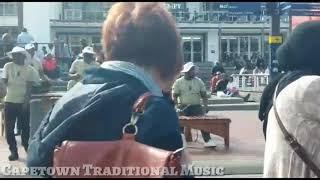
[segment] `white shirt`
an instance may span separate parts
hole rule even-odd
[[[6,63],[3,69],[3,76],[2,76],[4,79],[8,79],[7,92],[7,93],[4,100],[5,102],[18,103],[24,103],[25,99],[26,92],[27,82],[34,82],[35,80],[35,69],[28,65],[18,65],[12,62]]]
[[[247,70],[244,68],[242,68],[239,73],[239,75],[240,75],[244,74]]]
[[[35,52],[35,56],[38,58],[36,59],[40,61],[38,62],[42,62],[44,58],[44,54],[42,50],[40,49],[39,49]]]
[[[304,76],[285,87],[279,94],[277,98],[277,110],[281,120],[288,132],[292,134],[304,148],[316,165],[320,168],[320,100],[319,96],[320,92],[320,76]],[[312,177],[316,177],[306,166],[300,158],[291,148],[286,141],[275,117],[273,106],[269,113],[268,119],[267,138],[265,147],[264,164],[264,173],[263,177],[286,178],[296,177],[299,178],[306,177],[309,172]]]

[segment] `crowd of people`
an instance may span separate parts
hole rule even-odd
[[[183,58],[180,35],[176,25],[171,15],[163,3],[155,2],[151,3],[139,2],[122,2],[113,4],[103,25],[102,32],[102,42],[106,57],[100,51],[96,54],[94,47],[84,46],[81,55],[71,65],[69,72],[70,80],[66,94],[57,101],[51,112],[43,120],[34,136],[29,141],[28,113],[30,96],[33,85],[51,78],[56,78],[56,68],[59,66],[50,47],[41,66],[38,59],[37,50],[32,38],[26,36],[20,37],[19,42],[26,44],[22,47],[16,46],[7,54],[12,61],[4,65],[3,80],[6,85],[5,108],[6,136],[10,152],[9,161],[19,159],[16,142],[13,130],[17,119],[21,122],[22,134],[22,144],[27,153],[27,165],[34,167],[53,167],[54,148],[66,140],[83,141],[114,141],[122,138],[122,129],[130,120],[134,103],[143,93],[150,92],[152,96],[137,120],[137,129],[136,140],[146,145],[170,151],[174,151],[183,147],[183,131],[179,124],[179,114],[187,116],[202,116],[208,112],[207,92],[203,81],[196,76],[197,66],[191,62],[183,65]],[[264,167],[264,177],[315,177],[318,173],[304,160],[308,157],[320,168],[319,115],[318,107],[320,103],[317,97],[320,90],[319,65],[317,48],[320,48],[320,42],[313,38],[320,35],[320,22],[308,22],[297,27],[277,52],[277,56],[282,67],[286,73],[268,85],[262,97],[263,111],[260,116],[265,122],[266,141]],[[212,71],[211,92],[221,96],[240,96],[234,84],[233,79],[225,75],[223,67],[218,62]],[[299,156],[283,134],[283,127],[278,124],[282,122],[289,133],[302,145],[305,153],[304,157]],[[205,147],[215,147],[216,143],[207,132],[201,131]],[[264,63],[259,61],[253,72],[257,74],[267,73]],[[246,74],[249,67],[241,71]],[[186,158],[188,153],[183,152]],[[243,99],[248,100],[248,95]],[[26,35],[26,31],[21,34]],[[181,72],[183,76],[179,77]]]

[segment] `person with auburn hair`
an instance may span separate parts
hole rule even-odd
[[[163,95],[162,90],[170,89],[181,69],[183,60],[181,48],[181,39],[174,20],[163,2],[121,2],[113,5],[103,25],[102,32],[102,44],[107,57],[100,67],[88,70],[84,75],[83,80],[67,92],[56,104],[40,125],[39,129],[30,142],[27,161],[27,166],[51,166],[54,147],[65,140],[109,141],[118,140],[122,137],[122,129],[130,120],[133,104],[142,94],[149,92],[153,95],[148,101],[144,112],[139,119],[137,123],[139,130],[136,136],[137,141],[150,146],[173,151],[181,148],[183,144],[179,127],[179,120],[173,104]],[[104,101],[100,104],[94,104],[95,100],[103,97]]]

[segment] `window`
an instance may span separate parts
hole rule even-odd
[[[0,2],[0,16],[16,16],[17,14],[17,2]]]
[[[79,9],[65,9],[65,20],[81,20],[82,18],[82,11]]]
[[[204,60],[204,41],[203,36],[199,35],[182,35],[183,49],[185,63],[190,61],[195,62],[203,62]]]

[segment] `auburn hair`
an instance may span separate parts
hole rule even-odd
[[[106,54],[107,60],[111,61],[114,60],[131,62],[144,67],[151,67],[157,69],[162,79],[172,79],[182,69],[183,57],[181,45],[181,38],[172,15],[168,10],[164,3],[156,2],[120,2],[114,4],[111,8],[102,28],[102,42],[103,48]]]

